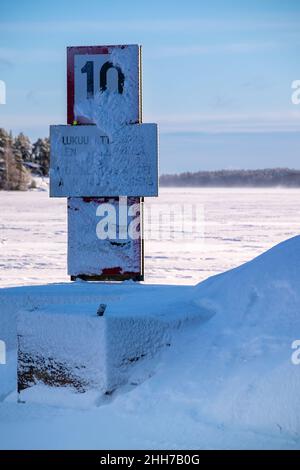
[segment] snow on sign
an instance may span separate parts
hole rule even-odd
[[[67,105],[68,126],[52,126],[51,131],[50,195],[56,197],[68,196],[68,272],[72,279],[81,278],[88,280],[143,279],[144,272],[143,245],[143,196],[156,196],[158,192],[158,167],[157,128],[155,124],[142,124],[141,75],[141,48],[137,45],[118,45],[116,46],[104,46],[72,47],[67,48]],[[109,201],[112,213],[121,214],[125,207],[119,196],[128,196],[126,206],[129,218],[125,224],[119,216],[110,225],[115,228],[116,236],[104,238],[98,236],[97,229],[104,222],[98,214],[103,214]],[[139,229],[136,236],[132,239],[129,234],[131,225],[136,225]],[[132,216],[133,207],[137,216]]]
[[[141,121],[140,51],[140,45],[123,45],[115,46],[68,47],[68,123],[86,124],[91,123],[96,124],[105,131],[122,123],[137,123]]]
[[[128,237],[127,233],[130,224],[140,229],[142,222],[141,204],[138,198],[131,197],[118,199],[112,198],[70,198],[68,202],[68,222],[69,232],[68,255],[68,271],[71,276],[93,279],[98,279],[100,267],[102,277],[107,278],[112,277],[116,280],[130,279],[137,280],[141,279],[142,253],[140,247],[140,237]],[[110,237],[101,237],[101,230],[105,221],[106,210],[113,211],[113,217],[112,224],[113,232]]]
[[[50,192],[51,196],[60,197],[71,196],[75,197],[86,196],[116,196],[120,195],[137,196],[158,196],[157,141],[157,124],[132,124],[127,125],[108,135],[95,126],[88,125],[76,126],[50,126],[50,139],[51,145]]]

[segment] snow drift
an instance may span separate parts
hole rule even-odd
[[[206,320],[180,330],[176,335],[176,341],[152,361],[141,361],[131,374],[130,383],[140,385],[121,388],[109,401],[108,406],[93,408],[93,412],[73,411],[72,415],[63,410],[58,413],[42,407],[32,436],[26,438],[26,447],[36,447],[125,448],[300,448],[300,367],[292,363],[292,342],[300,337],[300,237],[295,237],[278,245],[262,255],[240,267],[208,279],[194,287],[145,286],[128,283],[107,286],[79,284],[65,285],[67,301],[81,291],[98,300],[101,289],[108,289],[112,296],[119,296],[123,290],[130,290],[131,304],[138,297],[146,312],[161,309],[160,315],[169,316],[185,310]],[[4,402],[0,405],[0,422],[1,446],[13,448],[24,444],[22,434],[30,422],[31,412],[39,413],[32,405],[19,406]],[[17,289],[3,289],[0,294],[2,308],[0,322],[3,317],[3,306]],[[12,432],[5,432],[5,424],[10,414],[14,415]],[[46,436],[49,429],[61,430],[48,442]],[[22,294],[32,298],[32,288],[21,288]],[[78,426],[81,438],[79,443]]]
[[[197,408],[211,420],[277,433],[287,433],[298,439],[300,435],[300,367],[293,364],[291,359],[293,341],[300,338],[300,237],[295,237],[278,245],[267,252],[242,266],[211,278],[195,287],[194,296],[196,303],[200,306],[209,306],[215,316],[205,325],[192,334],[193,338],[185,352],[184,365],[179,373],[183,373],[183,381],[191,385],[191,391],[187,384],[186,395],[190,401],[195,399],[198,404]]]

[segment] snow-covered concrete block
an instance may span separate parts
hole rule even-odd
[[[174,332],[181,328],[184,324],[196,321],[203,321],[203,314],[194,302],[187,300],[186,295],[191,289],[184,287],[178,291],[178,286],[151,286],[126,284],[86,286],[86,282],[71,285],[73,289],[60,285],[45,289],[45,294],[39,295],[40,289],[36,289],[37,294],[30,298],[35,300],[35,305],[29,307],[27,295],[23,296],[24,308],[19,309],[17,322],[18,344],[18,387],[21,400],[42,400],[41,395],[43,388],[54,392],[55,400],[60,400],[60,390],[77,397],[73,403],[83,402],[91,396],[97,400],[125,384],[135,383],[150,375],[158,353],[164,348],[172,345]],[[81,393],[83,400],[77,398]],[[136,370],[141,370],[139,377]]]
[[[0,342],[1,340],[4,354],[0,359],[0,403],[7,395],[16,390],[17,382],[17,376],[15,364],[16,364],[17,350],[17,340],[15,314],[20,305],[15,297],[8,300],[1,298],[0,305]],[[0,289],[1,293],[5,289]]]
[[[35,309],[19,311],[18,318],[18,389],[20,393],[28,388],[42,384],[53,388],[64,387],[77,393],[89,392],[97,392],[101,394],[109,393],[127,381],[130,369],[138,361],[146,357],[153,357],[160,348],[169,344],[169,326],[158,317],[143,315],[142,308],[139,315],[122,310],[119,303],[116,311],[113,307],[110,315],[110,308],[105,304],[89,303],[73,305],[50,305]]]
[[[107,196],[158,196],[158,147],[157,124],[137,124],[135,125],[125,125],[108,134],[96,126],[91,125],[71,126],[50,126],[51,153],[50,176],[50,195],[54,197]]]
[[[105,326],[103,318],[97,315],[97,310],[91,305],[51,305],[36,309],[20,311],[18,317],[18,388],[19,392],[35,384],[42,384],[54,387],[70,387],[78,392],[83,392],[90,389],[96,389],[103,392],[107,389],[105,363]]]

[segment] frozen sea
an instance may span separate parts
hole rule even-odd
[[[125,308],[121,292],[132,298],[154,314],[166,311],[171,317],[198,311],[199,322],[183,326],[173,335],[171,346],[139,362],[131,369],[128,381],[107,398],[97,397],[96,402],[67,390],[30,387],[22,405],[16,402],[14,391],[16,376],[16,355],[12,347],[8,350],[8,367],[0,367],[0,449],[43,449],[48,448],[85,449],[149,449],[220,449],[300,449],[300,382],[299,367],[291,359],[295,352],[293,345],[300,330],[300,237],[290,238],[299,234],[300,211],[298,202],[300,190],[275,189],[161,189],[160,198],[146,202],[152,212],[151,227],[146,219],[146,233],[151,228],[156,238],[145,241],[146,263],[146,283],[172,284],[195,284],[209,276],[239,265],[283,241],[262,256],[236,270],[226,272],[194,287],[142,286],[134,284],[112,285],[86,283],[62,284],[12,290],[0,289],[2,330],[4,340],[14,344],[16,309],[15,296],[23,296],[24,305],[41,301],[40,294],[60,302],[58,291],[63,293],[64,301],[75,307],[82,302],[84,291],[89,303],[112,289],[111,303],[118,302]],[[66,281],[66,199],[49,199],[47,191],[33,191],[24,193],[0,192],[1,229],[0,234],[0,286],[28,285]],[[193,224],[188,202],[198,209],[200,215],[193,238],[181,239]],[[184,228],[181,218],[176,216],[168,239],[168,209],[176,207],[185,220]],[[160,217],[155,209],[161,209]]]
[[[151,228],[151,239],[145,240],[145,283],[194,284],[210,276],[227,270],[255,257],[279,242],[298,234],[300,230],[300,189],[273,188],[269,189],[189,188],[161,188],[159,198],[146,199],[146,206],[151,208],[151,224],[146,220],[146,234]],[[47,191],[36,191],[26,192],[0,192],[0,287],[66,281],[70,280],[66,271],[67,259],[67,199],[50,199]],[[197,218],[196,232],[193,236],[183,233],[185,229],[189,230],[191,219],[191,204],[201,216]],[[163,213],[171,207],[175,210],[179,207],[178,216],[169,229],[168,220]],[[162,217],[157,215],[155,210],[158,206]]]

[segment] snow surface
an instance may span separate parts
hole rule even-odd
[[[110,396],[97,400],[92,395],[79,400],[78,395],[65,394],[64,390],[32,389],[27,393],[34,394],[36,403],[17,404],[13,394],[0,404],[0,448],[205,448],[300,448],[300,367],[291,363],[292,341],[300,338],[300,236],[285,241],[264,254],[240,267],[212,277],[195,286],[144,285],[127,282],[120,284],[88,284],[83,282],[0,290],[0,329],[8,341],[8,366],[0,366],[0,383],[6,387],[0,396],[13,389],[15,370],[15,334],[14,317],[24,300],[28,308],[54,298],[57,303],[111,301],[111,305],[117,305],[123,294],[131,293],[125,305],[133,312],[136,298],[146,314],[159,309],[164,316],[184,311],[187,305],[193,306],[193,312],[202,315],[203,323],[187,325],[176,334],[171,345],[154,357],[136,363],[126,384]],[[297,233],[299,213],[297,198],[300,192],[283,190],[208,190],[195,192],[169,190],[164,192],[164,201],[191,195],[208,207],[205,234],[207,243],[199,246],[193,241],[183,247],[183,242],[174,240],[149,242],[147,252],[161,264],[161,271],[156,271],[154,263],[148,265],[148,277],[161,281],[164,275],[178,281],[176,266],[190,276],[189,280],[204,277],[209,270],[236,264],[244,257],[250,257],[278,239]],[[53,231],[63,222],[55,208],[45,213],[44,194],[34,192],[27,198],[33,202],[31,213],[24,193],[18,208],[16,194],[5,195],[6,206],[3,220],[8,222],[4,232],[6,252],[2,254],[4,265],[28,259],[43,260],[59,245],[50,232],[48,218],[53,222]],[[14,268],[0,273],[2,285],[22,281],[21,276],[26,273],[25,267],[20,265],[19,281]],[[45,283],[56,272],[54,260],[39,271]],[[17,232],[29,240],[24,243],[24,259],[18,253]],[[47,233],[50,238],[36,247],[37,253],[29,253],[36,240]],[[28,271],[38,283],[34,262]],[[204,257],[213,257],[204,264]],[[58,404],[65,399],[65,408]],[[45,395],[51,405],[45,405]],[[39,217],[46,225],[38,224]],[[63,231],[57,238],[62,241]]]
[[[209,279],[193,287],[149,286],[126,283],[119,285],[88,285],[81,283],[64,286],[65,295],[61,296],[61,302],[73,296],[74,302],[82,295],[99,296],[103,289],[117,295],[129,290],[137,296],[144,296],[145,307],[151,310],[160,305],[160,299],[164,299],[165,313],[181,311],[184,305],[192,302],[206,321],[196,326],[186,328],[179,334],[175,342],[156,359],[142,361],[133,372],[130,383],[89,410],[70,410],[38,404],[14,404],[11,399],[0,404],[0,424],[1,448],[227,448],[300,448],[300,369],[291,362],[291,344],[300,330],[300,269],[300,237],[295,237],[279,245],[252,261],[240,267]],[[2,290],[2,305],[14,297],[36,299],[51,289],[62,291],[62,285]],[[76,399],[66,395],[67,406]],[[29,294],[36,290],[35,297]],[[40,397],[39,389],[34,392]]]
[[[147,283],[174,284],[194,284],[210,276],[232,268],[249,260],[282,241],[300,233],[300,189],[190,189],[174,189],[160,188],[160,197],[147,199],[145,205],[154,209],[151,213],[152,217],[151,228],[152,238],[145,241],[145,278]],[[0,192],[0,287],[7,287],[19,285],[31,285],[52,282],[69,282],[67,271],[67,205],[64,199],[49,198],[47,191],[37,189],[29,192]],[[204,230],[191,240],[182,239],[182,226],[180,218],[171,229],[167,239],[161,235],[168,232],[168,219],[164,213],[168,207],[182,202],[195,204],[204,210]],[[146,233],[149,232],[150,225],[146,217],[145,222]],[[160,221],[155,211],[157,205],[161,210]],[[189,213],[187,215],[187,227],[191,222]]]

